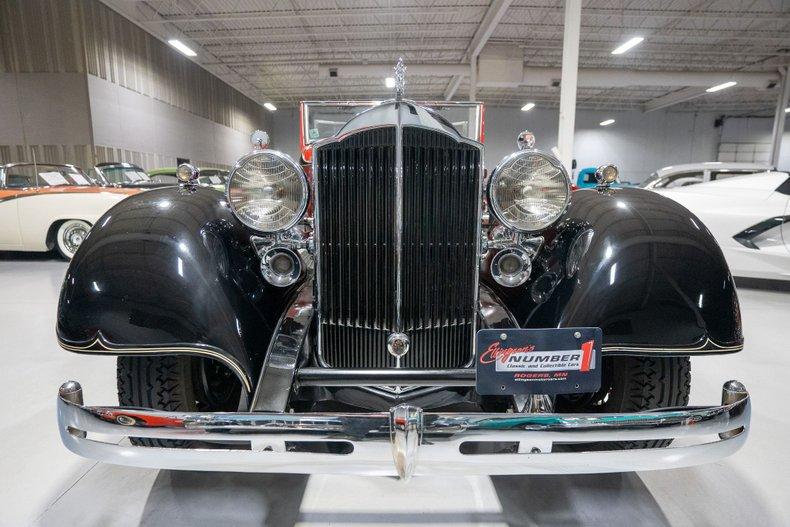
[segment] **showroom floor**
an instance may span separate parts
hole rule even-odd
[[[0,374],[2,417],[0,428],[0,473],[4,479],[0,493],[0,524],[18,526],[27,524],[97,526],[124,525],[308,525],[576,525],[580,524],[633,525],[789,525],[790,450],[784,446],[790,434],[790,416],[784,406],[790,360],[784,332],[790,319],[790,293],[740,290],[747,345],[744,353],[726,357],[694,359],[692,404],[718,403],[722,381],[733,377],[742,380],[753,394],[753,428],[744,450],[720,463],[682,470],[608,475],[519,477],[418,478],[407,484],[392,479],[378,478],[173,472],[127,468],[90,462],[69,453],[61,445],[55,425],[55,397],[59,384],[68,378],[82,381],[88,404],[116,404],[114,359],[70,355],[56,346],[53,332],[58,292],[67,264],[48,255],[0,255],[0,353],[7,358]]]

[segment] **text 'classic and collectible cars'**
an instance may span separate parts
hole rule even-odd
[[[720,405],[688,407],[691,356],[738,352],[743,346],[738,300],[727,265],[710,233],[681,205],[642,189],[601,187],[570,193],[568,174],[556,158],[528,147],[507,156],[487,179],[483,159],[483,107],[475,103],[416,103],[402,97],[403,69],[398,67],[396,99],[384,102],[302,103],[301,112],[302,166],[277,150],[259,150],[240,159],[231,172],[225,196],[193,184],[141,193],[117,205],[91,232],[69,267],[60,299],[56,334],[62,347],[72,352],[118,356],[119,407],[84,406],[81,386],[73,380],[60,386],[57,421],[64,444],[75,453],[111,463],[175,469],[382,475],[580,473],[669,468],[708,462],[734,453],[747,439],[750,399],[741,382],[725,382]],[[129,442],[107,441],[106,436],[131,438]]]

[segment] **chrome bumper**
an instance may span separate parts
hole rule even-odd
[[[724,384],[721,406],[676,408],[629,414],[541,414],[431,413],[409,405],[395,406],[390,412],[354,414],[326,413],[299,414],[285,413],[182,413],[123,407],[91,407],[82,405],[82,391],[78,383],[71,381],[61,387],[57,403],[59,432],[66,447],[78,455],[106,462],[139,467],[217,471],[348,474],[410,477],[414,475],[451,474],[476,474],[491,475],[597,473],[685,467],[709,462],[731,455],[743,445],[747,437],[750,419],[750,399],[745,387],[735,380]],[[651,440],[676,439],[674,445],[666,448],[571,452],[551,451],[557,443]],[[165,448],[134,446],[118,438],[137,437],[220,442],[225,448]],[[517,452],[489,454],[463,454],[461,444],[469,442],[499,442],[518,443]],[[345,442],[344,454],[295,451],[298,445]],[[94,435],[114,436],[114,442]]]

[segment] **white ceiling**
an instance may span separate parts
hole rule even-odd
[[[319,76],[319,65],[393,63],[402,55],[407,65],[455,64],[468,63],[467,52],[490,7],[502,1],[466,0],[104,0],[108,4],[162,39],[180,37],[198,50],[197,62],[253,98],[285,107],[304,99],[381,99],[389,93],[380,76],[341,78]],[[583,1],[579,67],[624,70],[716,72],[776,72],[779,67],[790,63],[790,0],[587,0]],[[513,0],[491,32],[488,43],[505,43],[522,49],[526,67],[561,67],[564,1],[558,0]],[[736,114],[773,114],[779,89],[737,87],[672,105],[672,110],[710,110]],[[606,88],[578,88],[578,107],[615,109],[642,108],[646,102],[684,88],[681,82],[677,85]],[[559,87],[520,86],[507,88],[478,88],[477,98],[491,104],[519,106],[528,101],[553,108],[559,101]],[[406,95],[415,99],[442,99],[453,79],[449,76],[410,76]],[[644,36],[645,42],[622,56],[612,56],[609,51],[632,36]],[[468,76],[463,79],[453,98],[468,99]]]

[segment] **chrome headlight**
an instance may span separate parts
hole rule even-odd
[[[229,204],[237,218],[251,229],[262,232],[273,232],[285,230],[294,226],[304,215],[308,200],[308,186],[304,171],[288,155],[272,150],[263,150],[246,156],[239,160],[230,173],[226,192]]]
[[[537,232],[551,225],[561,216],[567,207],[570,197],[570,184],[568,174],[560,162],[551,155],[534,150],[524,150],[509,155],[494,169],[489,185],[488,194],[492,212],[501,223],[511,229],[522,232]]]

